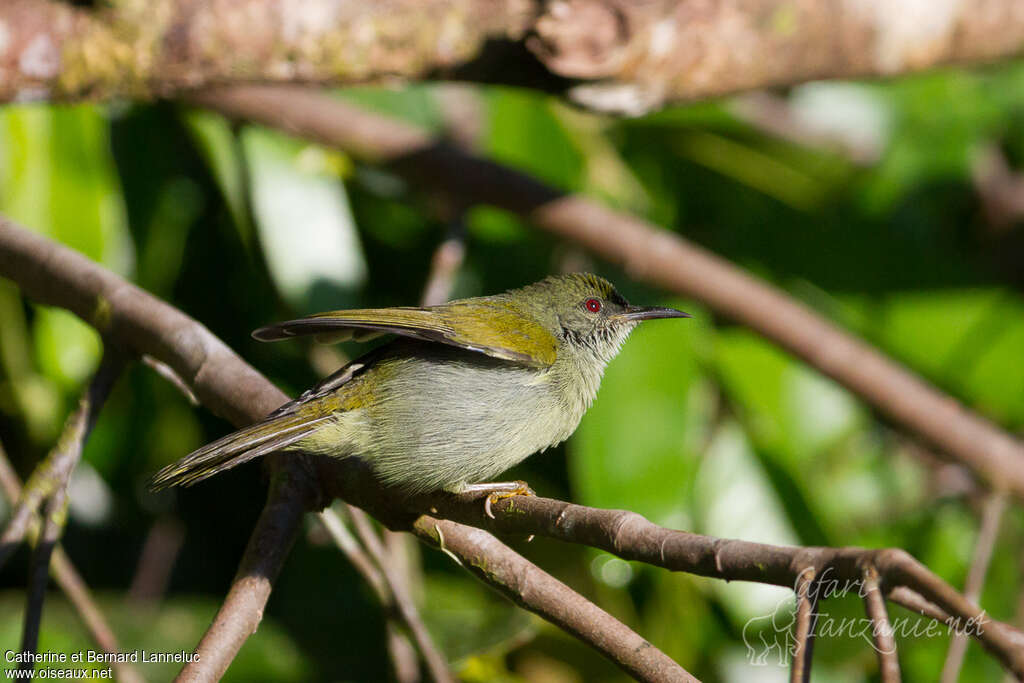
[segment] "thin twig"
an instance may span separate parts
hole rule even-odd
[[[96,604],[83,580],[62,548],[58,546],[53,552],[50,568],[54,578],[73,606],[96,644],[105,653],[114,654],[120,651],[117,639],[102,612]],[[0,445],[0,490],[6,499],[12,503],[20,498],[23,484],[11,465],[1,443]],[[117,679],[126,683],[140,683],[143,679],[129,662],[112,664],[117,674]],[[29,534],[38,534],[41,522],[37,517],[30,522]]]
[[[191,405],[195,406],[199,406],[199,400],[185,381],[168,365],[154,358],[148,354],[143,354],[141,357],[143,364],[155,371],[160,376],[171,384],[186,398]]]
[[[395,607],[411,634],[423,659],[431,678],[439,683],[455,681],[443,655],[434,643],[419,615],[412,597],[407,590],[407,584],[398,577],[389,561],[385,548],[365,512],[354,506],[346,506],[358,536],[388,583]]]
[[[408,639],[396,626],[395,617],[399,617],[393,594],[382,571],[367,554],[359,542],[350,532],[334,508],[327,508],[319,514],[319,518],[333,540],[361,576],[367,581],[387,615],[387,633],[388,647],[396,679],[401,683],[420,679],[417,652]]]
[[[484,582],[502,593],[516,604],[538,615],[594,647],[630,675],[641,681],[697,681],[694,677],[632,630],[591,602],[584,600],[569,587],[549,575],[485,531],[425,515],[416,520],[414,531],[421,539],[453,556],[459,563]]]
[[[165,516],[156,520],[151,526],[141,551],[136,569],[128,591],[128,601],[135,603],[151,603],[160,599],[164,594],[176,559],[185,537],[184,529],[178,520],[170,516]]]
[[[795,585],[796,601],[796,613],[793,627],[794,633],[790,679],[792,683],[809,683],[810,679],[817,612],[818,595],[819,591],[816,574],[814,567],[807,567],[801,570]]]
[[[443,303],[448,300],[456,276],[464,260],[465,254],[465,243],[459,236],[449,236],[436,248],[431,261],[431,268],[420,305],[427,306]]]
[[[35,547],[30,565],[21,647],[22,654],[34,654],[37,648],[46,588],[50,571],[51,558],[64,526],[68,500],[66,486],[61,486],[48,499],[45,511],[42,532],[36,540]],[[34,671],[35,663],[33,658],[27,656],[19,668],[23,671]]]
[[[68,418],[56,445],[32,473],[11,513],[11,517],[0,538],[0,568],[4,564],[25,536],[30,521],[44,499],[66,484],[81,455],[82,445],[94,425],[101,407],[125,362],[119,353],[106,351],[96,374],[75,410]]]
[[[383,575],[350,532],[336,511],[332,508],[327,508],[319,513],[320,521],[332,539],[357,571],[369,585],[380,602],[386,605],[391,599],[390,593]]]
[[[965,584],[964,595],[972,603],[979,603],[981,592],[998,535],[1000,523],[1006,508],[1006,494],[1002,491],[994,491],[986,499],[983,510],[981,524],[976,543],[973,557]],[[962,629],[954,629],[949,648],[940,679],[942,683],[955,683],[958,679],[969,642],[966,632]]]
[[[894,634],[880,586],[878,571],[873,566],[866,566],[863,572],[863,597],[866,613],[871,622],[873,641],[873,646],[878,656],[879,674],[882,683],[900,683],[901,676]]]

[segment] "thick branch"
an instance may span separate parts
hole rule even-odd
[[[716,0],[709,2],[606,0],[567,0],[549,4],[547,12],[536,23],[536,38],[529,44],[551,70],[562,76],[599,82],[575,87],[570,94],[578,102],[597,109],[641,113],[675,100],[688,100],[773,85],[828,78],[891,75],[944,64],[994,60],[1024,51],[1024,14],[1015,0],[982,0],[948,3],[881,3],[870,0],[814,0],[806,3],[783,0]]]
[[[424,131],[396,120],[376,115],[305,89],[281,87],[245,87],[195,94],[193,101],[233,117],[253,120],[340,148],[362,160],[391,163],[391,167],[427,188],[455,195],[460,201],[491,204],[522,215],[540,228],[581,245],[612,262],[622,265],[634,278],[700,300],[718,312],[747,325],[844,385],[903,428],[919,435],[990,482],[996,488],[1005,488],[1024,498],[1024,444],[850,334],[845,332],[780,290],[677,235],[631,215],[616,211],[581,196],[561,193],[527,175],[434,141]]]
[[[392,77],[421,78],[441,71],[475,79],[516,84],[541,82],[552,89],[568,88],[575,101],[597,109],[640,113],[670,102],[815,79],[891,75],[948,63],[984,62],[1019,54],[1024,48],[1024,16],[1015,0],[903,4],[892,8],[875,0],[717,0],[705,2],[606,0],[390,0],[366,4],[347,0],[118,0],[90,10],[54,0],[5,0],[0,6],[0,101],[49,98],[171,95],[183,89],[220,84],[287,82],[349,84]],[[486,49],[488,41],[504,43],[513,49]],[[530,64],[529,48],[540,64]]]
[[[60,99],[122,95],[151,96],[215,83],[283,81],[287,82],[355,83],[392,76],[420,77],[436,69],[464,63],[474,57],[488,38],[513,38],[524,32],[532,5],[528,0],[390,0],[368,3],[339,0],[212,0],[197,3],[190,0],[120,0],[101,10],[78,9],[56,0],[5,0],[0,7],[0,101],[47,98]]]

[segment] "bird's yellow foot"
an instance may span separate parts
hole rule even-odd
[[[534,492],[525,481],[519,480],[510,482],[493,482],[468,485],[463,489],[463,493],[484,492],[488,493],[484,504],[485,514],[492,519],[496,519],[492,509],[493,504],[503,499],[515,496],[536,496]]]

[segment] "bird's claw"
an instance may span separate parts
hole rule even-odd
[[[492,505],[500,500],[516,496],[537,496],[526,482],[521,480],[511,483],[515,486],[512,488],[493,491],[486,497],[484,505],[485,513],[490,519],[496,519],[492,509]]]

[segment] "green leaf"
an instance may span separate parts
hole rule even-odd
[[[109,124],[101,109],[95,106],[52,107],[34,106],[0,108],[0,210],[26,226],[72,247],[123,275],[129,276],[133,268],[133,254],[120,187],[109,146]]]
[[[118,637],[121,652],[135,654],[140,661],[134,666],[145,680],[171,680],[184,665],[172,662],[142,663],[143,652],[152,660],[155,653],[191,653],[208,626],[219,605],[215,601],[192,599],[171,599],[156,605],[126,603],[123,595],[99,595],[97,601]],[[312,671],[298,645],[271,620],[263,619],[258,631],[248,638],[224,676],[224,681],[309,681]],[[45,603],[38,652],[64,653],[69,660],[79,652],[85,660],[98,649],[82,626],[80,617],[60,594],[49,594]],[[0,613],[8,617],[0,620],[0,643],[13,644],[20,642],[21,621],[15,617],[24,611],[24,593],[10,592],[0,596]],[[64,664],[41,665],[36,669],[106,669],[109,665],[84,661],[81,665],[68,662]],[[8,670],[13,666],[5,661],[3,667]]]
[[[449,661],[466,660],[485,653],[507,651],[509,645],[529,639],[535,630],[535,617],[521,610],[466,577],[457,577],[432,572],[425,576],[423,615],[424,621]],[[464,662],[463,666],[472,666],[471,662]]]
[[[570,190],[578,188],[583,174],[583,159],[557,118],[551,110],[546,97],[519,90],[495,88],[489,91],[489,129],[486,142],[487,151],[497,160],[522,169],[559,188]]]
[[[806,458],[831,446],[850,433],[862,420],[861,412],[852,396],[837,384],[797,361],[763,339],[749,332],[736,330],[719,333],[716,342],[716,364],[726,393],[742,408],[744,421],[750,434],[760,446],[775,451],[791,467],[798,467]]]

